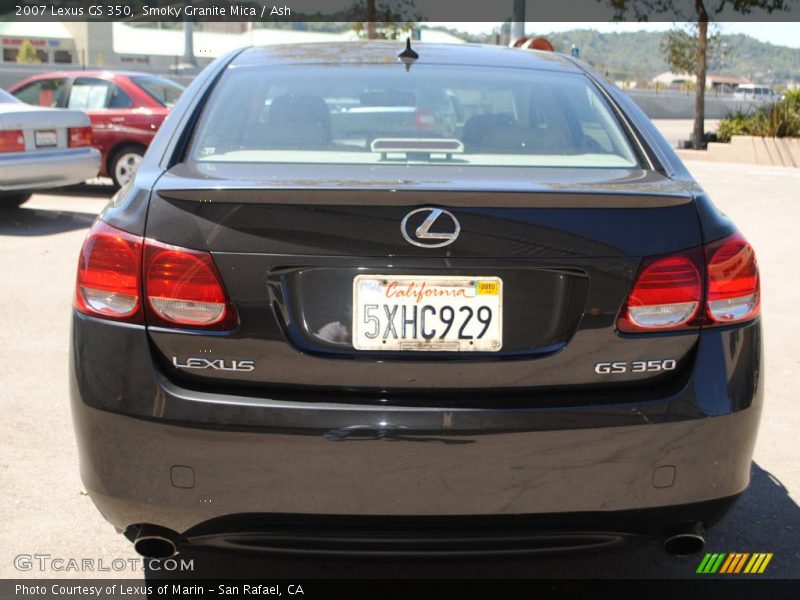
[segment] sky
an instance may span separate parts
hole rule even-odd
[[[721,24],[721,34],[735,34],[740,33],[748,35],[763,42],[767,42],[778,45],[800,48],[800,22],[725,22]],[[669,22],[649,22],[645,23],[623,22],[526,22],[526,32],[542,34],[577,29],[594,29],[602,33],[645,31],[665,31],[671,29],[674,24]],[[499,23],[466,22],[450,23],[427,23],[431,25],[440,25],[472,33],[490,32]]]

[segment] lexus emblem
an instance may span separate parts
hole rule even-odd
[[[454,215],[445,209],[427,207],[414,210],[407,214],[401,224],[401,232],[406,241],[418,247],[434,248],[446,246],[454,242],[460,233],[460,224]]]

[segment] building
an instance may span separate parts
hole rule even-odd
[[[16,63],[19,49],[25,41],[30,41],[36,50],[40,61],[45,64],[61,64],[68,65],[75,64],[78,60],[75,42],[73,35],[66,26],[68,24],[57,22],[0,22],[0,42],[2,42],[2,63]]]
[[[32,42],[42,64],[69,68],[82,67],[121,68],[163,71],[176,70],[185,64],[185,39],[183,23],[123,22],[0,22],[0,39],[2,43],[2,64],[16,63],[19,48],[26,40]],[[289,43],[357,40],[357,34],[351,30],[337,33],[289,29],[273,29],[254,26],[250,22],[194,23],[193,44],[196,64],[201,68],[218,56],[230,50],[244,46]],[[421,42],[462,42],[459,38],[445,32],[422,28],[418,31]]]
[[[706,79],[706,88],[721,93],[729,93],[735,90],[738,85],[746,83],[751,83],[749,79],[743,77],[718,75],[714,74],[707,74]],[[680,73],[666,72],[660,74],[652,79],[653,83],[661,87],[674,88],[680,88],[689,84],[694,86],[696,82],[696,76],[689,73]]]

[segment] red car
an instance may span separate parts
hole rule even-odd
[[[63,71],[33,76],[10,87],[8,91],[23,102],[40,106],[70,108],[84,111],[91,119],[95,146],[103,153],[100,175],[110,176],[118,187],[124,185],[133,178],[146,149],[171,108],[185,88],[171,80],[145,73],[98,71]]]

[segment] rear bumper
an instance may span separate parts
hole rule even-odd
[[[73,330],[72,402],[84,484],[103,515],[118,529],[149,522],[181,532],[230,516],[318,515],[364,517],[546,516],[562,515],[565,522],[582,513],[599,522],[604,517],[603,530],[628,529],[624,515],[632,511],[694,505],[732,497],[746,489],[762,402],[760,322],[736,329],[703,332],[697,352],[696,364],[685,387],[669,397],[610,405],[550,408],[446,409],[285,401],[207,394],[179,388],[159,375],[150,358],[146,333],[139,327],[112,325],[76,314]],[[678,513],[668,510],[654,514],[653,530],[673,525]],[[680,512],[680,520],[707,520],[712,512],[699,508]]]
[[[413,436],[397,440],[366,439],[334,443],[317,434],[217,431],[165,425],[84,408],[78,413],[82,479],[102,514],[119,530],[138,523],[153,523],[182,532],[209,520],[234,514],[304,514],[311,515],[436,516],[540,514],[621,511],[694,503],[739,494],[749,481],[750,454],[756,418],[753,410],[700,422],[564,431],[446,436]]]
[[[16,155],[8,155],[0,158],[0,191],[32,191],[77,184],[97,176],[100,166],[100,152],[94,148],[78,148],[59,150],[21,153]]]
[[[546,554],[605,550],[658,537],[663,538],[671,532],[688,531],[688,524],[701,522],[707,525],[715,523],[735,502],[736,496],[688,505],[620,511],[601,511],[574,513],[541,513],[533,515],[410,516],[347,516],[239,514],[209,521],[183,532],[181,544],[284,553],[374,556],[388,555],[439,556],[542,553]],[[131,528],[125,534],[134,539],[139,528]],[[665,530],[664,523],[681,525]]]

